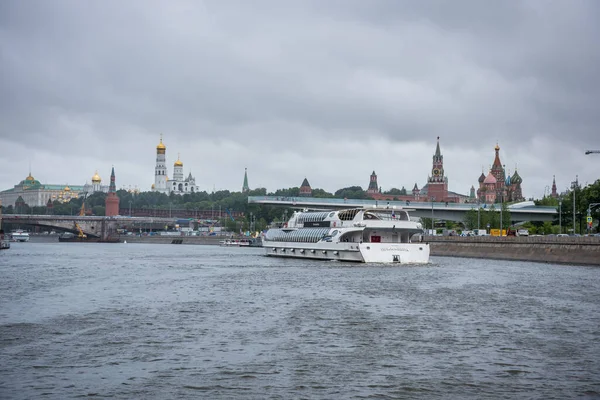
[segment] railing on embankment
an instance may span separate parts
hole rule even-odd
[[[591,265],[600,266],[600,237],[551,237],[547,236],[531,237],[494,237],[424,236],[422,241],[431,243],[431,256],[445,256],[498,259],[570,264]]]

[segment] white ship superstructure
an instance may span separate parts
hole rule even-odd
[[[265,235],[263,243],[268,256],[378,263],[428,263],[430,250],[429,244],[420,242],[423,231],[421,224],[410,220],[407,210],[391,208],[355,208],[338,211],[295,212],[287,223],[281,227],[269,229]],[[419,241],[412,242],[413,237],[418,237]]]

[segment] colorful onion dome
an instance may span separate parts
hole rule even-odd
[[[491,172],[490,172],[486,178],[485,177],[484,184],[496,184],[497,182],[496,178],[495,178]]]

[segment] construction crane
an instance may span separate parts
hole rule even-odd
[[[600,154],[600,150],[587,150],[585,153],[586,155],[593,154]]]

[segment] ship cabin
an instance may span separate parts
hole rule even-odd
[[[301,212],[295,212],[290,219],[282,228],[280,234],[270,237],[266,240],[278,240],[296,242],[335,242],[364,243],[410,243],[413,235],[422,233],[421,224],[410,220],[408,212],[402,209],[356,208],[337,211]]]

